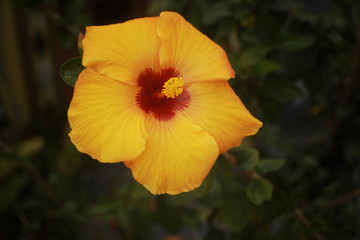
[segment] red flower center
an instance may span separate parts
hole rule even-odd
[[[138,86],[142,87],[136,97],[137,104],[143,111],[149,114],[152,113],[154,117],[161,121],[166,121],[170,120],[174,117],[177,110],[182,110],[189,106],[190,100],[190,96],[189,92],[185,88],[179,96],[172,98],[160,97],[162,96],[161,92],[163,88],[165,82],[174,77],[179,77],[180,73],[174,69],[170,68],[162,69],[161,72],[156,72],[148,67],[140,74],[137,80]]]

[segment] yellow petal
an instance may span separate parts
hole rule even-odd
[[[159,62],[158,55],[160,44],[160,40],[156,33],[156,27],[158,20],[157,16],[152,18],[142,18],[129,21],[123,23],[104,26],[97,26],[87,27],[85,37],[83,41],[83,46],[84,50],[83,57],[83,66],[94,68],[97,72],[106,76],[129,84],[136,85],[139,74],[147,68],[155,70],[159,69]]]
[[[173,67],[180,72],[185,82],[188,83],[197,81],[220,80],[227,80],[234,77],[234,72],[223,49],[195,28],[182,17],[178,14],[173,12],[162,12],[158,23],[157,30],[159,36],[161,40],[160,56],[160,64],[162,68]]]
[[[213,137],[212,137],[200,127],[183,117],[178,115],[169,121],[159,121],[153,118],[149,125],[149,136],[145,150],[140,156],[131,161],[123,162],[127,167],[131,168],[134,178],[154,194],[159,194],[163,193],[176,194],[192,190],[200,185],[212,167],[219,154],[217,145]]]
[[[103,162],[116,162],[134,159],[144,150],[147,134],[145,126],[146,114],[137,107],[135,96],[140,91],[138,87],[129,86],[118,81],[113,80],[99,74],[90,68],[86,68],[80,75],[76,83],[74,91],[74,95],[68,111],[68,117],[71,129],[70,138],[79,151],[88,154],[93,158]]]
[[[262,123],[251,115],[226,81],[217,81],[213,82],[203,82],[194,84],[188,87],[187,90],[191,97],[190,106],[182,111],[177,112],[178,115],[182,115],[199,125],[206,131],[215,138],[219,147],[221,153],[226,151],[233,147],[240,145],[242,140],[245,136],[254,135],[262,125]]]

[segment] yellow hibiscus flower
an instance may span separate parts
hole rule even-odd
[[[79,76],[74,89],[74,94],[68,112],[68,117],[71,129],[70,138],[79,151],[88,154],[93,158],[106,163],[122,162],[132,170],[134,178],[154,194],[168,193],[175,194],[192,190],[200,185],[212,167],[219,154],[239,145],[244,137],[255,134],[263,124],[250,114],[228,84],[227,80],[234,77],[234,72],[223,49],[200,32],[178,14],[173,12],[162,12],[159,17],[141,18],[114,25],[87,27],[83,45],[83,55],[82,64],[86,67]]]

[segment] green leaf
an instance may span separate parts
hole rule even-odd
[[[73,87],[74,87],[76,82],[79,75],[84,69],[81,62],[82,61],[80,56],[69,59],[67,62],[65,62],[60,68],[60,75],[65,82],[69,85]]]
[[[281,168],[285,162],[285,159],[263,159],[258,163],[256,167],[262,172],[264,173],[272,171],[275,171]]]
[[[246,50],[242,51],[241,56],[239,60],[239,65],[244,68],[252,66],[258,62],[261,58],[262,57],[262,53],[259,49],[254,47],[255,48],[244,49]]]
[[[200,202],[204,204],[205,206],[209,206],[213,208],[220,207],[223,201],[223,190],[219,182],[215,177],[214,180],[209,190],[200,200]]]
[[[33,156],[39,152],[44,148],[45,142],[43,138],[41,137],[35,137],[25,141],[19,146],[18,150],[18,154],[20,158],[28,158]]]
[[[285,49],[286,50],[290,52],[293,51],[299,51],[307,48],[313,45],[315,41],[315,37],[311,36],[291,36],[284,40],[283,44]]]
[[[276,62],[270,60],[262,59],[254,66],[254,72],[260,76],[264,76],[268,74],[278,70],[280,67],[280,65]]]
[[[251,148],[243,150],[239,156],[239,165],[242,170],[249,170],[254,168],[257,164],[259,160],[259,154],[257,150],[253,148]]]
[[[261,204],[265,201],[270,201],[272,196],[272,186],[270,182],[268,180],[264,179],[256,179],[251,181],[251,183],[247,186],[246,190],[246,194],[249,200],[254,204],[258,206],[263,205]]]
[[[231,231],[240,231],[247,225],[249,212],[250,208],[250,204],[248,200],[243,192],[237,192],[230,196],[231,197],[226,198],[221,208],[221,216],[224,223]]]
[[[262,89],[262,94],[266,96],[274,99],[280,102],[285,102],[292,101],[296,99],[305,97],[305,94],[302,89],[301,89],[294,84],[294,83],[280,79],[268,79],[265,83]]]
[[[291,208],[291,204],[290,204],[288,196],[283,191],[278,189],[274,189],[273,194],[271,201],[265,202],[260,206],[258,206],[252,205],[250,211],[249,216],[249,220],[248,224],[255,225],[263,225],[277,217],[278,217],[282,214],[287,213]]]
[[[221,191],[226,195],[224,196],[230,195],[235,192],[241,191],[239,190],[245,191],[245,186],[239,175],[243,174],[242,173],[241,171],[234,171],[234,173],[229,175],[217,174],[216,178],[218,181],[221,187]]]

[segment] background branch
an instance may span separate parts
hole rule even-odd
[[[304,214],[302,210],[300,209],[294,209],[292,212],[297,218],[304,227],[310,232],[312,232],[312,236],[317,240],[325,240],[325,239],[321,234],[317,232],[313,232],[311,228],[311,224]]]
[[[324,204],[320,205],[319,208],[324,209],[330,208],[347,202],[354,198],[355,197],[359,195],[360,195],[360,188],[356,189],[344,196],[342,196],[334,200]]]

